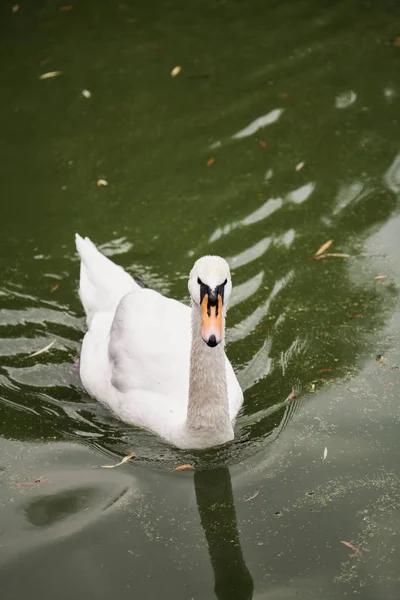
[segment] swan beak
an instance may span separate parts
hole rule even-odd
[[[222,340],[222,298],[220,294],[217,295],[217,301],[212,304],[210,303],[208,294],[205,294],[201,303],[202,315],[202,338],[208,346],[213,347],[217,346]]]

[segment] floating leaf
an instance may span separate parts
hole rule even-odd
[[[243,501],[246,502],[250,501],[254,499],[259,495],[260,491],[261,490],[256,490],[256,491],[253,495]]]
[[[324,461],[327,458],[328,450],[326,446],[324,449],[323,458]]]
[[[51,71],[53,72],[48,72],[41,75],[39,77],[40,80],[44,80],[56,77],[61,75],[62,73],[62,71]]]
[[[60,286],[60,283],[58,282],[56,283],[51,287],[50,292],[51,293],[55,292]]]
[[[214,158],[210,158],[207,162],[207,167],[209,167],[213,165],[215,161],[215,159]]]
[[[385,279],[388,277],[385,275],[379,275],[374,277],[375,280],[380,280]]]
[[[320,255],[326,251],[332,244],[333,243],[333,239],[331,239],[324,243],[317,251],[314,255],[314,257],[316,257]]]
[[[60,13],[61,12],[67,12],[72,10],[73,8],[73,6],[71,5],[64,5],[59,8]]]
[[[82,91],[82,95],[86,98],[88,99],[91,98],[91,92],[89,90],[85,89],[83,90]]]
[[[324,253],[326,254],[315,255],[311,258],[317,259],[315,260],[323,259],[327,257],[345,258],[349,258],[350,256],[349,254],[339,253]]]
[[[341,540],[341,543],[348,547],[352,550],[357,554],[360,556],[362,556],[362,554],[359,548],[354,546],[351,542]]]
[[[195,468],[193,465],[189,464],[185,464],[178,466],[173,469],[173,472],[177,471],[188,470],[195,470]]]
[[[258,141],[261,147],[266,148],[267,146],[267,142],[263,140],[260,140]]]
[[[181,70],[182,70],[181,66],[177,66],[173,68],[171,72],[171,77],[173,77],[173,78],[180,74]]]
[[[399,36],[395,38],[393,46],[394,45],[396,47],[400,47],[400,36]]]
[[[28,355],[27,358],[29,358],[37,356],[47,351],[54,345],[56,340],[54,339],[53,341],[43,348],[33,353]]]
[[[17,4],[13,6],[12,9],[12,13],[14,13],[14,14],[18,12],[20,8],[21,7]]]
[[[296,172],[300,171],[304,166],[306,164],[303,162],[301,162],[296,165]],[[332,241],[331,242],[332,244]]]
[[[107,180],[103,179],[99,179],[97,182],[97,186],[100,187],[104,187],[108,186],[108,184]]]
[[[327,368],[323,368],[318,371],[318,373],[328,372],[333,370],[335,368],[333,367],[325,367]]]
[[[132,459],[135,455],[135,453],[133,452],[123,458],[122,460],[114,465],[102,465],[102,469],[103,468],[111,469],[119,466],[122,465]]]

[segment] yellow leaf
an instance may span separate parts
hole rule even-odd
[[[314,256],[318,256],[323,253],[330,247],[333,242],[333,239],[331,239],[324,243],[317,251]]]
[[[175,77],[181,72],[182,68],[179,66],[177,66],[173,68],[171,72],[171,76],[174,78]]]
[[[316,260],[323,259],[327,257],[346,258],[350,257],[350,255],[349,254],[339,253],[324,253],[326,254],[314,255],[313,259],[314,257]]]
[[[114,465],[102,465],[102,468],[106,468],[109,469],[117,467],[124,464],[125,463],[130,460],[135,456],[135,453],[133,452],[131,453],[125,457],[119,462]]]
[[[195,470],[195,468],[190,464],[184,464],[179,466],[178,466],[173,469],[173,472],[177,471],[188,470]]]
[[[54,344],[56,340],[53,340],[53,341],[43,348],[28,355],[27,358],[29,358],[37,356],[49,350]]]
[[[56,77],[62,74],[62,72],[60,71],[54,71],[52,72],[48,72],[41,75],[39,77],[40,80],[45,80],[51,78]]]

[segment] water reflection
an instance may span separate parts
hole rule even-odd
[[[241,139],[252,135],[262,128],[266,126],[274,123],[278,121],[282,114],[285,109],[277,108],[264,115],[259,117],[250,123],[249,125],[232,136],[232,139]]]
[[[350,107],[355,102],[357,98],[357,94],[352,90],[348,90],[338,95],[335,99],[335,107],[339,109],[344,109]]]
[[[389,189],[397,195],[400,191],[400,153],[397,154],[392,163],[384,175],[384,180]]]
[[[202,525],[207,542],[214,576],[214,591],[218,600],[250,600],[253,596],[253,579],[244,559],[240,542],[230,474],[228,467],[222,467],[212,470],[195,472],[194,481],[197,504]]]

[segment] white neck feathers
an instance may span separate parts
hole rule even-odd
[[[229,411],[226,370],[226,358],[224,348],[224,339],[217,347],[209,347],[203,340],[201,336],[201,313],[197,305],[192,304],[192,334],[190,364],[189,397],[186,425],[187,432],[194,437],[205,438],[209,441],[215,438],[216,443],[223,443],[233,438],[233,430],[229,415]],[[225,321],[225,314],[222,319]]]

